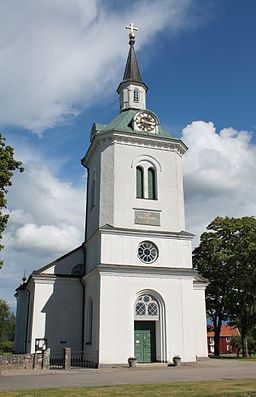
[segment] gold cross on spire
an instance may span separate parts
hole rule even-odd
[[[133,25],[135,24],[131,23],[127,26],[125,26],[125,28],[130,30],[129,36],[130,40],[131,43],[131,41],[134,42],[135,40],[135,31],[138,31],[138,28]]]

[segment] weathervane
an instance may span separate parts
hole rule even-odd
[[[133,25],[135,24],[131,23],[127,26],[125,26],[125,28],[130,30],[129,37],[130,41],[129,44],[134,44],[135,40],[135,31],[138,31],[138,28]]]

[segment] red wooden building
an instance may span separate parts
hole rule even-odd
[[[234,336],[240,336],[240,332],[236,326],[231,326],[227,324],[223,324],[221,328],[219,347],[220,354],[221,353],[237,353],[237,349],[232,347],[230,341],[231,343],[231,337]],[[213,354],[214,352],[214,333],[213,326],[211,325],[209,326],[208,327],[207,335],[208,347],[208,353]]]

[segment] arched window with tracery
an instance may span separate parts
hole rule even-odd
[[[139,101],[139,92],[138,88],[135,88],[133,93],[134,101],[134,102],[138,103]]]
[[[148,199],[152,199],[152,200],[156,199],[156,184],[155,175],[155,171],[153,167],[150,167],[148,170]]]
[[[138,320],[159,320],[159,306],[157,300],[152,296],[148,294],[144,294],[137,299],[135,305],[135,319]]]
[[[144,198],[144,177],[143,168],[141,166],[137,166],[136,169],[136,197],[139,198]]]

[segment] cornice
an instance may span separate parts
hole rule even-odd
[[[162,231],[143,229],[133,229],[119,228],[108,225],[105,226],[98,229],[101,235],[102,234],[117,234],[131,236],[150,236],[154,237],[175,239],[184,240],[192,240],[194,236],[193,234],[185,231],[177,232]]]
[[[33,271],[31,275],[31,279],[35,282],[39,282],[38,281],[45,283],[50,283],[54,282],[58,279],[69,280],[69,281],[74,280],[78,280],[82,277],[74,275],[56,274],[52,274],[38,273],[37,271]]]
[[[153,238],[166,238],[178,240],[187,240],[191,241],[194,237],[194,234],[185,231],[177,232],[160,231],[154,230],[135,229],[117,228],[110,225],[106,225],[96,230],[84,244],[85,249],[93,240],[101,235],[107,234],[114,235],[122,235],[140,237],[146,237],[150,236]]]
[[[84,158],[81,161],[84,166],[87,167],[99,146],[101,144],[105,144],[109,145],[114,144],[119,144],[131,146],[139,146],[144,148],[148,148],[152,149],[169,151],[177,153],[181,157],[187,150],[187,146],[180,140],[169,138],[162,137],[155,135],[146,135],[148,136],[138,134],[120,131],[111,131],[96,135],[95,135]]]
[[[110,264],[99,264],[95,269],[100,275],[107,274],[121,274],[131,276],[153,277],[157,276],[162,277],[167,277],[172,276],[185,277],[190,279],[194,277],[195,273],[194,269],[176,268],[158,267],[154,266],[126,265],[114,264],[116,265]]]
[[[84,167],[89,168],[89,164],[91,160],[94,156],[100,145],[100,141],[94,139],[92,143],[90,145],[85,155],[81,160],[81,163]]]

